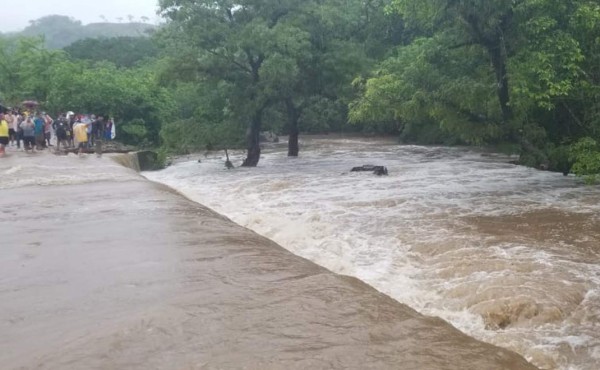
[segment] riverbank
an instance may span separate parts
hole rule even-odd
[[[13,154],[0,160],[0,221],[4,229],[0,251],[0,349],[0,368],[80,369],[85,368],[119,369],[176,368],[262,369],[305,368],[316,369],[389,369],[534,369],[523,358],[511,352],[471,339],[438,318],[425,317],[356,279],[338,275],[293,254],[166,187],[148,181],[108,158]]]

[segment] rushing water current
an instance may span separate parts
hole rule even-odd
[[[427,315],[438,316],[476,338],[516,351],[541,368],[597,370],[600,366],[600,188],[583,186],[576,178],[508,164],[507,157],[458,148],[399,146],[388,140],[310,138],[303,143],[300,158],[287,158],[284,144],[265,149],[258,168],[225,170],[222,156],[215,154],[176,164],[163,171],[145,174],[149,179],[164,183],[278,243],[293,252],[341,274],[356,276],[379,290]],[[366,173],[349,173],[350,168],[365,164],[386,165],[390,176],[379,177]],[[237,153],[232,160],[239,163],[243,153]]]

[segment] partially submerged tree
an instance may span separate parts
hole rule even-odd
[[[256,0],[240,1],[162,0],[161,4],[162,14],[172,21],[162,35],[178,43],[178,56],[174,62],[179,65],[178,69],[187,71],[181,77],[215,85],[223,80],[232,87],[227,98],[229,110],[247,124],[247,156],[244,166],[256,166],[260,157],[259,134],[266,114],[284,117],[287,122],[284,130],[289,134],[288,151],[289,156],[297,156],[299,151],[298,139],[302,124],[312,127],[329,125],[333,110],[337,110],[336,124],[345,124],[347,107],[353,94],[350,84],[355,75],[365,72],[372,65],[367,55],[382,56],[389,29],[373,27],[374,22],[383,18],[385,1],[333,0],[325,2],[310,0]]]
[[[171,20],[168,31],[179,39],[183,39],[188,53],[187,61],[194,65],[189,68],[195,73],[187,77],[196,79],[205,78],[224,81],[231,85],[228,107],[238,119],[247,122],[247,157],[242,166],[254,167],[258,164],[261,152],[259,140],[264,113],[267,108],[277,97],[277,91],[272,86],[278,82],[277,75],[288,73],[280,68],[281,57],[274,42],[281,32],[279,24],[286,15],[303,2],[299,0],[278,1],[178,0],[160,0],[162,15]]]

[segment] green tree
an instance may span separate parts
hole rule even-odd
[[[184,40],[190,55],[182,57],[195,64],[196,78],[204,76],[205,78],[225,81],[233,86],[228,97],[229,108],[240,121],[247,122],[247,157],[242,166],[256,166],[260,158],[260,149],[259,136],[265,111],[273,103],[275,90],[273,86],[282,70],[277,64],[283,60],[274,46],[280,28],[279,23],[291,12],[303,3],[299,0],[277,1],[272,0],[235,2],[224,0],[215,1],[201,0],[160,0],[162,15],[171,20],[170,31],[178,40]]]
[[[51,79],[51,66],[66,60],[66,56],[63,52],[45,49],[42,38],[0,38],[0,82],[0,93],[9,104],[15,105],[26,99],[31,99],[45,102],[49,94],[48,84]]]
[[[159,50],[153,39],[148,37],[116,37],[114,38],[104,38],[98,39],[90,38],[77,41],[65,48],[64,49],[71,58],[95,61],[107,61],[112,63],[119,67],[132,67],[143,61],[152,59],[158,56]]]
[[[383,55],[388,44],[398,39],[398,18],[389,23],[383,11],[387,1],[336,0],[326,1],[271,0],[235,1],[185,1],[163,0],[161,4],[163,15],[172,20],[161,36],[170,41],[164,42],[178,52],[172,61],[181,79],[194,78],[198,83],[216,85],[223,81],[231,86],[226,99],[233,116],[246,123],[248,155],[244,165],[255,166],[260,158],[259,134],[265,115],[287,122],[283,125],[274,122],[273,127],[281,127],[289,134],[288,155],[295,156],[299,153],[298,137],[302,127],[314,129],[346,125],[347,105],[352,99],[354,92],[350,83],[355,76],[368,70],[374,59]]]
[[[173,94],[177,105],[175,119],[162,126],[161,132],[162,144],[169,152],[182,153],[189,153],[200,150],[212,150],[236,148],[244,148],[245,126],[230,112],[227,98],[230,94],[231,84],[224,82],[215,85],[208,83],[184,82],[175,84],[173,88]]]
[[[513,114],[510,102],[509,75],[507,68],[509,56],[514,52],[515,40],[517,36],[515,32],[515,9],[522,1],[491,0],[487,1],[473,0],[427,0],[423,1],[409,0],[393,0],[393,7],[408,20],[416,23],[423,29],[446,35],[447,48],[469,48],[476,46],[486,53],[490,63],[495,77],[497,98],[502,113],[501,118],[504,125],[509,122]]]
[[[282,73],[279,82],[278,95],[285,108],[289,138],[288,155],[297,156],[299,151],[298,136],[301,128],[326,128],[331,124],[346,125],[346,107],[353,97],[351,82],[355,76],[365,72],[371,67],[370,52],[374,55],[380,53],[381,45],[385,43],[385,37],[379,37],[370,26],[383,18],[384,1],[333,1],[319,2],[307,1],[287,17],[286,22],[282,22],[274,45],[282,62],[277,64],[290,72],[286,75]],[[339,8],[344,8],[345,12],[340,12]]]
[[[50,110],[57,111],[68,110],[114,116],[118,123],[119,135],[123,141],[132,144],[157,146],[162,123],[169,119],[174,113],[174,104],[170,93],[165,87],[160,87],[156,78],[155,67],[150,65],[134,69],[120,69],[108,62],[94,63],[66,61],[54,64],[51,69],[52,76],[48,87],[50,91],[49,99],[46,105]]]
[[[354,122],[360,121],[382,124],[401,130],[405,139],[427,144],[460,142],[474,144],[480,144],[485,141],[491,141],[500,136],[502,131],[498,122],[501,114],[494,91],[490,87],[494,81],[488,70],[484,54],[476,48],[466,50],[450,49],[443,47],[444,42],[439,37],[418,39],[411,44],[397,49],[397,54],[383,62],[374,72],[374,76],[366,80],[356,79],[355,84],[362,92],[361,97],[351,104],[350,120]]]

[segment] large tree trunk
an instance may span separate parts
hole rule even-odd
[[[293,101],[290,99],[286,99],[286,105],[288,116],[289,129],[288,150],[288,156],[293,157],[297,157],[299,153],[299,145],[298,141],[299,135],[299,126],[298,128],[299,113],[298,109],[295,107]]]
[[[509,86],[509,82],[507,72],[507,64],[506,57],[502,50],[502,44],[500,39],[498,42],[493,45],[488,45],[487,49],[495,72],[497,85],[497,93],[502,113],[502,117],[503,123],[506,123],[512,119],[512,110],[510,106]]]
[[[260,159],[261,150],[260,147],[260,132],[262,121],[262,110],[258,110],[252,117],[252,120],[248,129],[247,134],[247,157],[244,161],[242,165],[244,167],[256,167]]]
[[[294,131],[290,131],[289,135],[288,150],[288,156],[291,157],[298,157],[299,153],[299,142],[298,144],[299,134],[297,127]]]
[[[471,12],[470,7],[462,8],[461,17],[468,25],[467,31],[471,34],[473,41],[485,48],[490,58],[495,73],[497,86],[497,93],[502,113],[502,119],[503,123],[508,123],[512,118],[512,110],[509,104],[510,100],[507,70],[507,57],[504,38],[504,35],[509,28],[513,18],[513,14],[512,9],[508,9],[502,14],[498,15],[498,24],[491,34],[485,31],[484,21]]]
[[[262,124],[262,118],[263,112],[266,107],[266,103],[255,111],[251,118],[251,122],[247,131],[247,156],[242,165],[244,167],[256,167],[260,159],[261,150],[260,145],[260,132]],[[259,83],[260,79],[259,70],[264,60],[264,55],[259,55],[256,59],[250,51],[246,50],[246,54],[251,68],[251,72],[254,88]],[[254,91],[251,96],[251,100],[256,100],[256,91]]]

